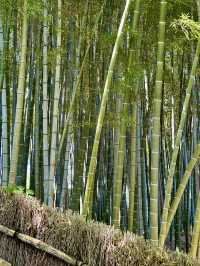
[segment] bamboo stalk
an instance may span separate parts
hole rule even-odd
[[[43,115],[43,130],[42,135],[43,143],[42,141],[43,149],[43,183],[44,191],[43,189],[44,197],[44,201],[47,205],[48,199],[48,186],[49,166],[49,146],[48,139],[49,135],[48,128],[48,80],[48,35],[49,33],[47,17],[48,17],[47,0],[43,0],[44,6],[43,15],[44,19],[43,26],[43,82],[43,93],[42,91],[43,97],[42,109]]]
[[[166,239],[166,232],[169,207],[170,207],[171,194],[174,174],[178,155],[179,147],[181,142],[183,131],[184,126],[186,121],[188,108],[190,100],[192,88],[193,87],[194,79],[198,63],[200,51],[200,38],[199,38],[193,63],[188,84],[187,90],[186,91],[186,95],[183,106],[179,125],[175,142],[175,146],[172,155],[168,176],[165,192],[166,195],[165,200],[162,217],[162,221],[159,239],[159,244],[162,248],[164,244],[164,240]]]
[[[197,253],[199,239],[200,227],[200,192],[198,197],[196,210],[195,219],[194,227],[192,235],[192,240],[190,254],[193,258],[195,258]]]
[[[57,258],[62,260],[71,265],[81,266],[83,265],[87,265],[87,264],[77,260],[74,258],[57,249],[52,246],[47,244],[40,240],[21,233],[19,233],[14,230],[8,228],[8,227],[1,225],[0,226],[0,232],[8,236],[13,238],[15,237],[23,242],[28,244],[34,247],[39,250],[43,251]]]
[[[152,122],[153,126],[152,131],[152,138],[151,167],[151,183],[150,188],[151,186],[150,193],[150,210],[151,232],[151,239],[153,244],[157,246],[158,244],[158,191],[159,169],[159,159],[160,155],[159,151],[160,143],[160,127],[161,107],[162,95],[163,73],[164,56],[165,38],[165,27],[166,21],[167,1],[161,0],[160,5],[160,12],[159,31],[158,42],[157,59],[156,82],[154,92],[153,103]]]
[[[8,262],[0,258],[0,266],[10,266],[12,265]]]
[[[2,93],[2,100],[1,104],[2,108],[2,151],[3,167],[2,180],[1,184],[3,187],[7,187],[8,181],[8,170],[9,172],[8,165],[8,160],[9,156],[8,153],[9,149],[8,145],[8,119],[7,114],[8,116],[7,109],[7,102],[6,95],[7,97],[6,85],[6,81],[4,77],[4,79]]]
[[[2,87],[3,81],[3,61],[4,61],[3,59],[4,55],[3,54],[4,46],[3,31],[2,19],[0,16],[0,88]]]
[[[184,192],[189,179],[191,175],[191,173],[195,166],[199,158],[200,154],[200,145],[199,143],[195,149],[195,150],[189,163],[188,164],[183,177],[181,181],[180,180],[180,184],[176,193],[174,199],[170,208],[169,211],[166,228],[166,232],[165,236],[163,240],[165,241],[170,228],[170,226],[177,210],[179,204],[182,196]]]
[[[119,229],[120,227],[120,221],[121,219],[120,214],[120,210],[122,195],[122,184],[123,178],[124,158],[125,154],[126,136],[126,118],[128,111],[128,103],[123,102],[123,110],[121,116],[122,114],[120,129],[119,143],[117,160],[116,174],[114,182],[113,209],[113,223],[114,227]]]
[[[56,162],[55,164],[56,156],[57,144],[58,124],[58,120],[59,100],[61,88],[60,80],[61,72],[61,51],[62,29],[62,18],[61,20],[62,12],[62,1],[58,0],[57,5],[58,11],[57,28],[58,26],[57,37],[57,50],[58,52],[56,58],[55,79],[55,86],[53,98],[52,129],[51,136],[50,157],[50,163],[48,181],[48,206],[52,207],[55,206],[56,190],[56,183],[55,176]]]
[[[134,225],[134,208],[135,204],[134,199],[135,201],[136,179],[137,169],[136,156],[136,148],[137,142],[136,137],[137,111],[137,105],[136,96],[138,92],[138,83],[134,89],[134,96],[132,102],[131,100],[132,108],[132,117],[131,138],[131,159],[130,180],[129,200],[128,217],[128,229],[129,231],[133,231]],[[135,39],[138,33],[138,26],[140,11],[141,0],[137,0],[135,4],[135,6],[132,30],[134,34],[134,36],[131,41],[129,50],[129,54],[128,73],[130,70],[134,70],[139,61],[139,57],[140,43],[139,41]],[[136,44],[132,43],[136,40]]]
[[[94,28],[91,35],[91,39],[88,44],[86,50],[82,63],[80,69],[76,82],[76,84],[70,102],[69,110],[67,116],[65,123],[64,129],[60,140],[56,163],[58,163],[61,157],[62,151],[66,141],[69,124],[70,120],[72,117],[75,101],[76,98],[79,90],[79,88],[81,81],[82,75],[86,64],[92,41],[92,38],[93,36],[96,32],[98,25],[100,19],[103,11],[103,5],[96,20]]]
[[[24,99],[25,93],[26,70],[26,64],[27,42],[27,31],[28,27],[27,0],[24,0],[23,13],[22,35],[21,44],[21,54],[19,70],[18,82],[17,97],[17,102],[16,111],[14,131],[13,144],[12,150],[11,163],[9,177],[9,185],[15,185],[16,183],[17,169],[19,160],[20,144],[21,131],[23,126],[22,120],[23,116]]]
[[[128,14],[129,9],[132,1],[127,0],[126,3],[119,27],[117,36],[113,50],[107,75],[102,98],[99,114],[97,123],[96,130],[92,152],[91,159],[89,167],[85,194],[83,211],[83,215],[86,219],[86,217],[90,218],[91,217],[92,207],[92,203],[94,187],[95,176],[97,161],[97,156],[98,152],[101,133],[103,125],[104,118],[106,110],[107,100],[108,102],[108,96],[113,75],[113,71],[116,63],[117,56],[122,38],[124,28]]]

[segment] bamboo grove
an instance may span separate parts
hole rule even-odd
[[[152,240],[152,245],[187,251],[194,257],[198,256],[200,225],[200,170],[199,166],[200,146],[200,114],[199,110],[200,98],[199,60],[200,48],[200,0],[75,0],[0,0],[0,163],[0,185],[11,191],[22,191],[29,195],[33,195],[46,204],[64,210],[68,208],[83,215],[84,219],[94,219],[112,225],[116,228],[133,232]]]

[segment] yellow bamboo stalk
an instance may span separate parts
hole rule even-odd
[[[194,223],[194,227],[192,235],[192,240],[190,254],[193,258],[197,258],[196,257],[198,246],[199,237],[200,229],[200,194],[199,192],[198,197],[196,209],[195,219]]]

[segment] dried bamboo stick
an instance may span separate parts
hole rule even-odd
[[[18,232],[14,230],[7,228],[6,226],[0,225],[0,232],[10,237],[15,237],[23,242],[28,244],[38,249],[39,250],[43,251],[57,258],[62,260],[71,265],[82,266],[87,264],[77,260],[75,258],[71,257],[63,252],[57,249],[52,246],[47,244],[44,242],[40,240],[29,236]]]

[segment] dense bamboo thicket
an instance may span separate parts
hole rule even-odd
[[[57,208],[62,211],[69,209],[82,215],[83,219],[100,221],[123,231],[129,231],[142,236],[161,249],[165,246],[173,250],[183,250],[195,258],[199,256],[200,212],[200,170],[199,166],[200,146],[200,85],[199,70],[200,38],[200,0],[194,0],[49,0],[0,0],[0,185],[11,192],[18,192],[33,196],[50,207]],[[127,234],[123,241],[128,241],[134,236]]]

